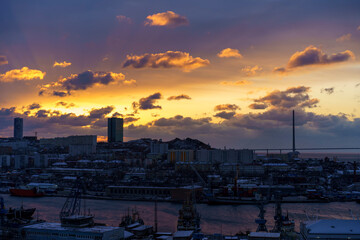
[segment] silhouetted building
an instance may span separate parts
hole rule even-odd
[[[14,118],[14,138],[17,139],[21,139],[23,136],[23,119],[21,118]]]
[[[123,142],[123,119],[121,118],[108,118],[108,142]]]
[[[96,153],[97,140],[97,136],[95,135],[76,135],[78,136],[58,137],[56,138],[40,139],[40,144],[41,146],[52,147],[60,147],[69,148],[69,154],[73,156],[78,155],[88,155]]]

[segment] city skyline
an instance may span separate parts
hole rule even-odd
[[[12,137],[14,117],[24,118],[24,135],[33,135],[38,132],[39,137],[94,134],[99,136],[99,140],[107,140],[107,118],[120,117],[124,119],[124,141],[145,137],[169,140],[175,138],[196,138],[215,147],[251,148],[270,147],[291,147],[292,109],[296,111],[297,147],[357,147],[360,137],[360,66],[358,58],[360,51],[360,3],[356,1],[248,1],[200,1],[196,2],[138,1],[76,1],[48,2],[2,1],[0,11],[1,18],[0,63],[0,137]]]

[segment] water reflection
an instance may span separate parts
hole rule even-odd
[[[198,204],[197,208],[201,215],[201,225],[203,233],[213,233],[234,234],[240,231],[244,232],[248,230],[255,231],[257,226],[254,221],[258,214],[258,207],[251,205],[227,206],[211,206],[204,204]],[[154,202],[141,202],[102,200],[86,200],[86,208],[90,208],[95,217],[96,222],[101,222],[111,226],[118,226],[123,215],[129,210],[136,208],[145,222],[145,224],[154,225]],[[305,212],[306,211],[310,217],[352,219],[349,212],[350,208],[355,216],[360,216],[360,205],[353,202],[333,202],[335,203],[303,204],[282,204],[284,215],[288,211],[289,217],[296,220],[296,227],[298,231],[300,221],[303,221],[307,219]],[[5,201],[6,208],[13,207],[19,207],[23,202],[24,208],[29,208],[34,207],[38,210],[35,216],[50,222],[59,222],[59,213],[66,199],[57,197],[29,198],[23,198],[6,195],[2,195]],[[177,222],[178,211],[181,207],[181,204],[162,202],[158,202],[158,231],[175,231]],[[266,212],[265,217],[268,221],[267,225],[268,229],[272,229],[273,225],[274,205],[270,204],[265,206]]]

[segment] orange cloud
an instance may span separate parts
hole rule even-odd
[[[243,71],[247,76],[251,76],[255,75],[260,71],[263,69],[257,65],[256,65],[252,67],[251,66],[247,66],[242,69],[242,73]]]
[[[39,70],[31,69],[28,68],[28,67],[24,67],[20,69],[14,69],[9,71],[4,74],[0,74],[0,82],[12,82],[17,80],[20,81],[25,81],[38,79],[42,80],[44,77],[46,73]]]
[[[0,56],[0,66],[3,65],[4,65],[8,64],[8,60],[7,60],[6,56]]]
[[[219,84],[224,85],[244,85],[251,84],[251,82],[246,80],[242,80],[238,81],[223,81]]]
[[[186,17],[182,16],[171,11],[167,11],[167,12],[158,13],[156,14],[150,15],[146,17],[146,21],[143,23],[147,26],[162,26],[177,27],[182,25],[186,25],[190,24]]]
[[[239,53],[239,50],[230,48],[225,48],[227,49],[223,49],[220,53],[217,54],[218,57],[223,58],[240,58],[244,57]]]
[[[350,40],[352,36],[352,34],[351,33],[343,35],[336,39],[337,42],[341,42]]]
[[[210,61],[206,59],[202,59],[198,57],[194,58],[189,53],[178,51],[168,51],[164,53],[151,54],[147,53],[139,56],[127,55],[126,60],[123,65],[123,67],[128,67],[130,66],[136,68],[142,68],[146,67],[155,68],[181,68],[185,72],[189,72],[193,70],[210,64]]]
[[[72,63],[64,61],[63,62],[59,62],[55,61],[55,64],[54,62],[53,67],[60,67],[64,68],[70,66]]]

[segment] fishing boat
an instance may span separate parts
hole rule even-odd
[[[31,220],[32,218],[32,216],[36,210],[36,208],[30,208],[26,209],[22,206],[19,208],[9,208],[8,212],[5,214],[7,218],[7,219],[11,220],[12,219],[24,219]]]

